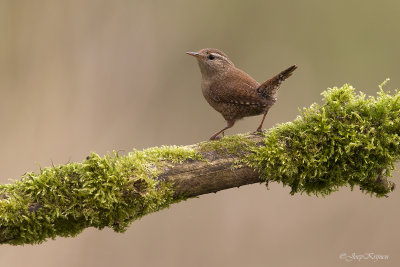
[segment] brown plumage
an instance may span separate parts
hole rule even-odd
[[[227,123],[226,127],[211,136],[210,140],[216,139],[216,137],[227,129],[232,127],[236,121],[245,117],[264,114],[257,131],[261,131],[264,120],[271,106],[275,103],[277,90],[282,82],[291,75],[297,66],[293,65],[260,85],[260,84],[245,72],[235,67],[233,63],[224,52],[211,48],[206,48],[196,52],[188,52],[186,53],[197,58],[202,75],[202,79],[201,86],[203,94],[208,103],[223,116]]]

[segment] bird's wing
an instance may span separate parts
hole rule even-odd
[[[238,87],[232,88],[227,88],[222,92],[219,90],[214,90],[217,92],[211,94],[212,99],[217,102],[222,103],[229,103],[238,105],[249,106],[267,106],[266,100],[258,94],[255,89],[249,89],[245,87],[247,86],[235,85]],[[215,87],[210,90],[216,89]]]
[[[259,94],[256,89],[261,85],[248,75],[240,70],[240,76],[236,73],[218,82],[215,82],[210,88],[210,93],[209,97],[215,101],[221,103],[230,103],[238,105],[249,106],[268,106],[268,101]]]

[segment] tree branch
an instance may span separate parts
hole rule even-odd
[[[236,135],[215,141],[180,147],[172,146],[135,151],[122,156],[115,152],[103,157],[93,153],[81,163],[72,163],[41,169],[39,173],[27,173],[20,179],[11,184],[0,185],[0,242],[16,245],[37,243],[59,236],[75,236],[88,227],[104,228],[109,227],[118,232],[124,232],[131,222],[149,213],[157,211],[183,199],[253,183],[276,181],[291,188],[291,194],[300,193],[327,195],[343,186],[359,186],[362,191],[377,196],[386,196],[396,185],[388,180],[395,161],[400,158],[400,94],[389,95],[380,90],[378,98],[367,98],[362,94],[356,94],[351,86],[346,85],[341,88],[333,88],[324,93],[324,104],[320,106],[314,104],[292,122],[280,125],[262,134]]]
[[[234,137],[225,139],[225,144],[220,144],[219,148],[213,146],[207,149],[205,143],[190,146],[190,148],[195,150],[199,154],[203,160],[191,161],[176,165],[172,168],[162,173],[158,179],[164,179],[164,177],[173,183],[176,196],[194,197],[205,194],[211,193],[215,193],[221,190],[237,187],[249,184],[262,182],[258,173],[250,167],[245,164],[238,163],[246,154],[250,153],[248,144],[253,144],[259,147],[263,145],[263,134],[249,134],[239,138]],[[228,142],[234,142],[241,143],[241,148],[234,152],[227,151],[225,147]]]

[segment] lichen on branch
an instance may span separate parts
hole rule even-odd
[[[381,86],[377,98],[358,93],[349,84],[338,88],[332,88],[323,93],[323,105],[314,104],[302,110],[300,116],[292,122],[281,124],[259,135],[238,135],[185,147],[167,146],[131,152],[126,155],[119,155],[115,151],[103,157],[93,153],[80,163],[72,163],[44,168],[37,173],[27,173],[10,184],[0,185],[0,242],[14,245],[39,243],[57,236],[74,236],[89,227],[102,228],[109,227],[118,232],[124,232],[130,223],[149,213],[157,211],[186,198],[252,183],[276,181],[291,188],[291,193],[303,193],[319,195],[327,195],[343,186],[360,186],[361,190],[376,196],[385,196],[394,189],[394,183],[387,180],[400,156],[400,95],[397,91],[392,95],[383,91]]]

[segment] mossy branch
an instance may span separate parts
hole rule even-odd
[[[345,85],[340,88],[333,88],[323,93],[324,103],[320,106],[315,104],[301,111],[301,115],[292,122],[279,125],[261,135],[240,135],[228,137],[216,141],[181,147],[171,146],[135,151],[122,156],[114,152],[104,157],[93,153],[81,163],[73,163],[45,168],[36,173],[27,173],[11,184],[0,185],[0,243],[16,244],[34,244],[58,236],[74,236],[88,227],[104,228],[109,226],[119,233],[125,231],[131,222],[149,213],[157,211],[183,199],[238,186],[254,183],[276,181],[290,187],[292,194],[304,192],[308,194],[327,195],[343,186],[359,186],[362,191],[377,196],[385,196],[394,189],[394,183],[387,180],[400,156],[400,93],[388,94],[381,89],[377,98],[367,97],[361,93],[357,94],[351,86]]]

